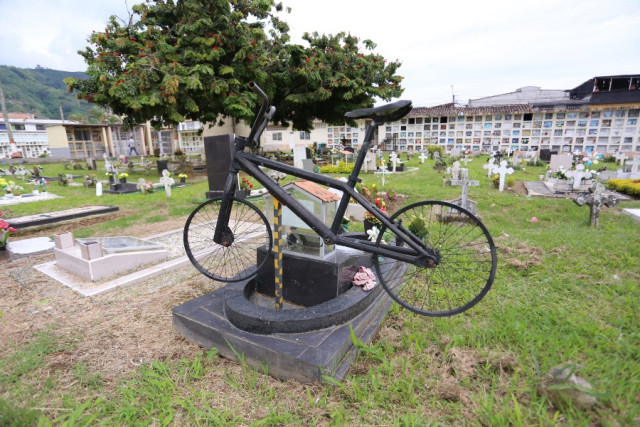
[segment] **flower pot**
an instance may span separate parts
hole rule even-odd
[[[109,175],[109,183],[111,184],[115,184],[115,179],[114,175]]]
[[[184,184],[185,182],[186,184],[186,178],[180,178],[180,183]]]
[[[126,178],[120,178],[120,183],[122,184],[126,184],[127,180]]]

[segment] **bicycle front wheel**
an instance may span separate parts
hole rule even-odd
[[[213,238],[221,206],[221,198],[211,199],[198,206],[189,216],[184,227],[183,238],[186,254],[194,266],[202,273],[209,278],[220,281],[229,282],[241,281],[255,277],[269,257],[264,257],[259,264],[256,250],[260,247],[265,247],[268,254],[272,249],[272,235],[271,228],[264,214],[254,205],[250,202],[233,197],[228,227],[233,233],[233,243],[227,247],[214,243]]]
[[[497,264],[496,248],[488,231],[478,218],[465,209],[451,203],[439,201],[423,201],[404,207],[390,218],[395,223],[399,223],[424,243],[437,260],[435,267],[419,266],[374,255],[373,260],[379,281],[392,298],[403,307],[422,315],[439,317],[457,314],[471,308],[480,301],[489,290],[494,280]],[[407,246],[405,242],[394,236],[386,235],[388,245]],[[385,238],[386,227],[382,227],[376,243],[380,244]]]

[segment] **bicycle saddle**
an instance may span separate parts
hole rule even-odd
[[[401,100],[395,102],[372,108],[361,109],[350,111],[345,113],[345,117],[353,119],[372,119],[378,122],[392,122],[400,119],[412,110],[412,102],[408,100]]]

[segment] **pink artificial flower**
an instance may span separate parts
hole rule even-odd
[[[14,233],[18,230],[17,229],[13,227],[9,227],[8,230],[10,233]]]
[[[531,223],[537,224],[538,222],[538,218],[534,216],[534,218],[533,216],[530,220]]]

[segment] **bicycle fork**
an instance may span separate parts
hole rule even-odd
[[[213,242],[222,246],[227,247],[231,246],[234,240],[234,236],[232,231],[229,227],[229,222],[232,206],[232,199],[237,187],[237,178],[238,170],[235,163],[235,159],[232,159],[232,166],[229,172],[221,201],[221,206],[218,217],[213,238]]]

